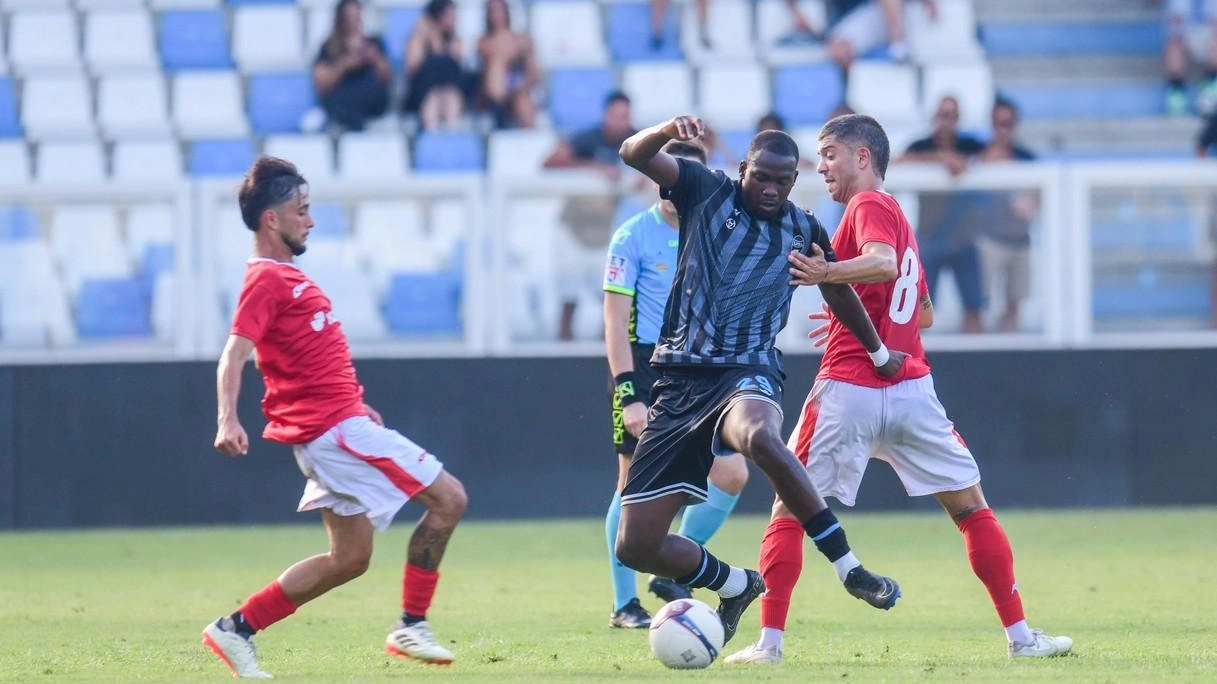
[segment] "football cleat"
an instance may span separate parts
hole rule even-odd
[[[644,629],[649,627],[651,623],[651,616],[640,604],[638,599],[634,598],[619,610],[615,611],[610,618],[609,626],[613,628],[638,629]]]
[[[860,565],[850,570],[844,582],[845,587],[848,593],[876,608],[887,610],[893,607],[901,594],[899,586],[893,579],[880,575],[873,574]]]
[[[651,575],[648,586],[649,590],[665,603],[671,602],[677,600],[692,598],[692,593],[688,587],[678,583],[672,579]]]
[[[440,665],[451,664],[454,660],[454,654],[440,644],[431,631],[427,622],[423,621],[407,626],[400,620],[386,638],[385,652],[395,656],[417,660],[421,662]]]
[[[1061,656],[1070,653],[1073,643],[1072,638],[1065,636],[1052,636],[1044,634],[1042,630],[1032,629],[1034,640],[1031,644],[1025,644],[1013,642],[1009,644],[1009,658],[1037,658]]]
[[[730,664],[776,664],[782,662],[782,652],[778,647],[766,648],[761,648],[758,642],[750,645],[744,649],[728,656],[724,662]]]
[[[273,676],[261,669],[257,661],[257,654],[252,638],[247,638],[236,632],[229,617],[221,617],[206,627],[202,633],[202,643],[212,650],[232,672],[234,677],[243,678],[273,678]]]
[[[745,570],[747,577],[747,584],[745,590],[739,595],[729,598],[722,598],[717,608],[717,612],[723,624],[724,632],[724,645],[732,639],[739,625],[740,619],[749,605],[765,591],[765,583],[760,573],[754,570]]]

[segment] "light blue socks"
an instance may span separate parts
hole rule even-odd
[[[701,503],[686,507],[678,534],[687,538],[701,545],[705,545],[714,534],[720,529],[735,506],[739,498],[738,494],[732,495],[717,487],[712,483],[708,483],[708,499]]]
[[[621,514],[621,495],[616,493],[611,502],[606,515],[605,524],[606,537],[614,594],[614,612],[620,609],[633,599],[637,598],[636,581],[636,574],[634,570],[624,565],[617,560],[615,553],[616,538]]]

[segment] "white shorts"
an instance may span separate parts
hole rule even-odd
[[[972,455],[948,418],[936,395],[931,375],[884,388],[866,387],[829,379],[817,379],[804,405],[798,423],[788,445],[805,465],[813,483],[821,495],[834,497],[844,505],[853,506],[869,459],[876,457],[892,465],[910,497],[964,489],[980,482],[980,475]]]
[[[830,30],[830,36],[840,39],[849,44],[855,57],[860,57],[874,49],[889,43],[890,38],[882,11],[877,2],[871,0],[853,9],[840,19]],[[905,3],[904,13],[906,26],[911,24],[909,5]]]
[[[308,479],[297,511],[327,508],[342,516],[365,514],[379,531],[386,529],[399,509],[413,496],[431,485],[443,469],[442,463],[432,455],[396,431],[379,425],[365,415],[345,419],[316,439],[293,449],[300,470]]]

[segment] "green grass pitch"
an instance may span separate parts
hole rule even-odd
[[[898,578],[905,595],[891,612],[876,611],[846,595],[827,564],[807,545],[804,579],[795,593],[782,666],[744,668],[716,663],[705,671],[667,671],[649,655],[644,631],[609,630],[607,620],[611,600],[601,521],[466,523],[453,539],[430,616],[434,630],[457,654],[456,664],[440,669],[390,658],[382,652],[383,639],[400,608],[401,565],[410,525],[401,523],[377,538],[377,554],[367,575],[315,601],[258,637],[262,666],[282,680],[318,682],[391,682],[427,679],[462,681],[687,681],[692,680],[826,682],[1217,682],[1217,509],[998,513],[1014,544],[1019,581],[1031,624],[1075,638],[1075,656],[1049,661],[1007,661],[1004,638],[984,590],[967,567],[961,537],[943,514],[842,514],[855,549],[868,566]],[[228,670],[198,642],[200,629],[297,559],[326,548],[322,528],[313,526],[98,531],[0,534],[0,681],[227,681]],[[710,547],[727,561],[755,567],[763,518],[733,517]],[[760,609],[754,604],[727,653],[755,638]],[[643,596],[644,606],[659,608],[654,597]]]

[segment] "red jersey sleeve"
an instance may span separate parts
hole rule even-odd
[[[230,332],[258,343],[272,324],[281,307],[279,292],[281,288],[274,287],[273,276],[269,270],[258,270],[245,282],[239,297]]]
[[[857,245],[860,252],[862,247],[869,242],[879,242],[897,248],[900,223],[897,216],[893,215],[892,210],[876,199],[871,198],[863,201],[854,210],[854,223],[856,227]]]

